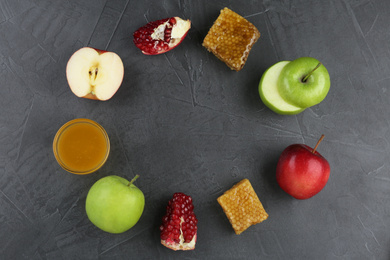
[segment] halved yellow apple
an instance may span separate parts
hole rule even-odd
[[[70,88],[75,95],[79,97],[104,101],[110,99],[118,90],[123,80],[124,74],[124,68],[122,60],[116,53],[87,47],[83,47],[74,53],[68,61],[66,69],[66,75]]]

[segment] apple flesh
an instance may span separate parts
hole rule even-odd
[[[330,77],[327,70],[317,59],[309,57],[301,57],[287,64],[280,73],[278,81],[278,90],[282,98],[287,102],[298,107],[307,108],[315,105],[321,102],[326,96],[330,88]]]
[[[103,178],[97,181],[91,188],[88,193],[86,200],[86,212],[89,219],[93,224],[102,230],[111,233],[122,233],[133,227],[138,221],[143,213],[145,202],[144,193],[133,184],[138,175],[130,182],[122,177],[111,175]]]
[[[328,162],[316,149],[323,138],[323,135],[314,149],[313,149],[306,145],[302,144],[294,144],[289,146],[282,152],[277,165],[276,174],[276,178],[279,185],[285,192],[297,199],[301,200],[311,198],[322,190],[327,183],[330,173],[330,167]]]
[[[260,81],[258,90],[259,90],[260,97],[264,104],[273,111],[279,114],[286,115],[293,115],[302,112],[305,108],[298,107],[286,102],[279,93],[277,85],[278,80],[280,76],[281,72],[286,65],[290,63],[290,61],[280,61],[272,66],[264,72],[262,76]]]
[[[110,99],[118,90],[122,82],[124,75],[124,67],[121,58],[115,53],[96,49],[88,47],[84,47],[75,52],[68,61],[66,71],[67,80],[71,90],[76,96],[91,99],[104,101]]]

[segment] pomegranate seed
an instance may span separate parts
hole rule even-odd
[[[170,23],[171,25],[175,25],[176,24],[176,20],[173,16],[171,19],[170,17]]]

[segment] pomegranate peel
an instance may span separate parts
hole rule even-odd
[[[134,32],[133,37],[134,37],[133,41],[137,48],[141,50],[143,54],[148,55],[155,55],[164,53],[178,46],[184,39],[191,26],[190,20],[184,20],[178,17],[172,17],[164,19],[151,22],[140,28]]]
[[[183,193],[175,193],[172,199],[170,200],[166,209],[166,213],[162,219],[162,223],[160,227],[160,236],[162,245],[173,250],[193,250],[195,247],[197,236],[197,219],[193,211],[194,207],[192,203],[192,198],[188,196]]]

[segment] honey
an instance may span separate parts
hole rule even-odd
[[[75,174],[89,174],[99,169],[106,161],[108,157],[110,148],[110,144],[107,133],[101,125],[89,119],[77,119],[70,121],[61,127],[58,131],[54,139],[53,145],[53,149],[57,162],[61,165],[63,169]]]
[[[251,226],[261,222],[267,219],[268,215],[258,197],[251,184],[248,179],[244,179],[236,184],[217,199],[218,202],[222,208],[230,222],[234,230],[237,235],[241,234],[244,231]]]
[[[211,52],[222,61],[230,68],[237,71],[241,70],[245,64],[251,49],[254,44],[260,37],[260,33],[254,25],[238,14],[227,8],[223,8],[221,11],[219,16],[210,29],[203,42],[203,46],[210,52]]]

